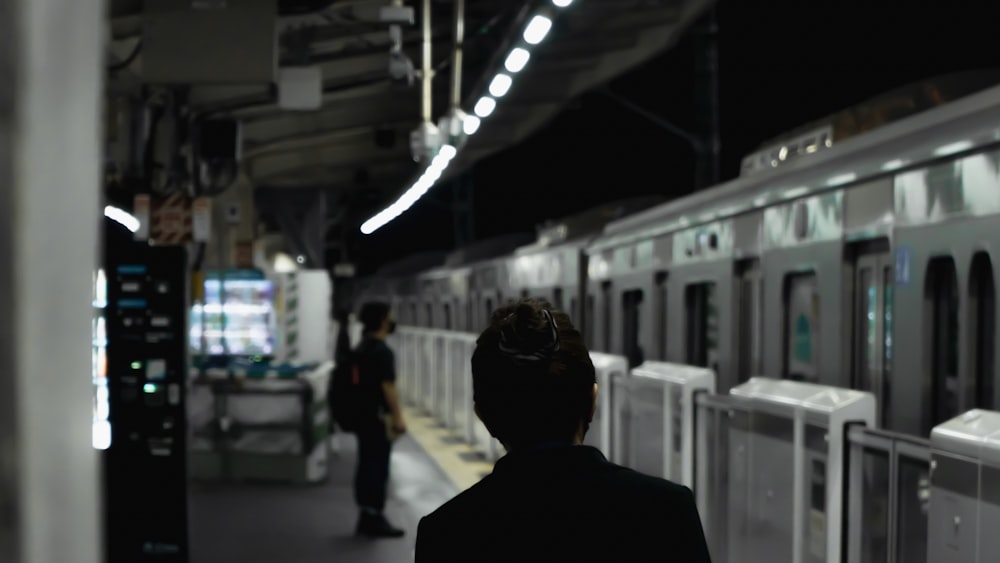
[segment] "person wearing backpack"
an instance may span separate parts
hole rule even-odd
[[[364,303],[359,315],[363,328],[363,338],[357,348],[351,352],[348,362],[335,373],[334,414],[340,427],[357,435],[358,461],[354,484],[355,499],[361,511],[355,533],[371,537],[401,537],[405,532],[391,525],[383,514],[388,480],[392,437],[405,433],[406,429],[395,384],[396,374],[394,353],[385,342],[386,337],[394,332],[395,324],[389,305],[382,302]]]

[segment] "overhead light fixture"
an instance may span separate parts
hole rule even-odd
[[[481,124],[480,118],[474,115],[467,115],[463,121],[463,130],[466,135],[470,136],[475,134],[478,130]]]
[[[809,193],[809,188],[805,186],[800,186],[788,189],[783,192],[783,197],[787,199],[794,199],[800,197]]]
[[[486,118],[492,114],[496,107],[496,101],[492,98],[484,95],[476,104],[474,108],[474,113],[481,118]]]
[[[573,0],[553,0],[553,4],[559,8],[563,8],[567,7],[572,4]]]
[[[970,140],[964,140],[945,145],[935,149],[934,154],[936,156],[946,156],[960,152],[971,148],[975,145]]]
[[[881,167],[883,171],[890,171],[898,169],[903,167],[907,163],[900,159],[895,159],[885,163]]]
[[[134,216],[130,213],[122,209],[112,206],[106,206],[104,211],[105,217],[113,220],[124,226],[130,231],[134,233],[138,231],[141,225],[139,219]]]
[[[527,64],[530,58],[530,52],[525,49],[519,47],[512,50],[506,59],[504,65],[507,70],[512,73],[520,72]]]
[[[512,78],[506,74],[500,73],[495,76],[489,86],[489,91],[491,95],[497,98],[503,97],[508,92],[512,85]]]
[[[854,173],[847,173],[834,176],[827,180],[826,185],[831,187],[846,184],[854,181],[857,179],[857,175]]]
[[[407,210],[418,200],[432,188],[435,182],[439,179],[450,162],[457,154],[457,149],[450,145],[443,145],[419,179],[391,205],[362,224],[360,231],[367,236],[387,224]]]
[[[539,43],[546,37],[552,26],[552,19],[541,15],[535,15],[527,26],[523,34],[524,39],[528,44],[535,45]]]

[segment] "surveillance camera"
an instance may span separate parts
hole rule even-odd
[[[393,82],[403,84],[410,86],[413,84],[415,73],[413,62],[403,52],[391,52],[389,58],[389,76]]]

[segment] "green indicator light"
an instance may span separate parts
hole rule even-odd
[[[141,361],[135,361],[131,363],[131,368],[135,370],[138,370],[142,368],[142,364]]]
[[[157,385],[150,383],[148,383],[144,385],[144,392],[148,394],[155,393],[157,389]]]

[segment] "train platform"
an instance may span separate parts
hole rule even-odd
[[[353,535],[358,516],[353,497],[353,481],[356,459],[356,441],[352,434],[338,434],[332,440],[329,478],[321,484],[310,486],[262,484],[192,484],[190,489],[189,522],[192,563],[329,563],[374,563],[412,561],[418,523],[421,518],[490,472],[493,465],[432,419],[411,409],[403,409],[409,431],[394,444],[391,461],[389,493],[386,510],[388,519],[407,533],[402,538],[373,540]]]

